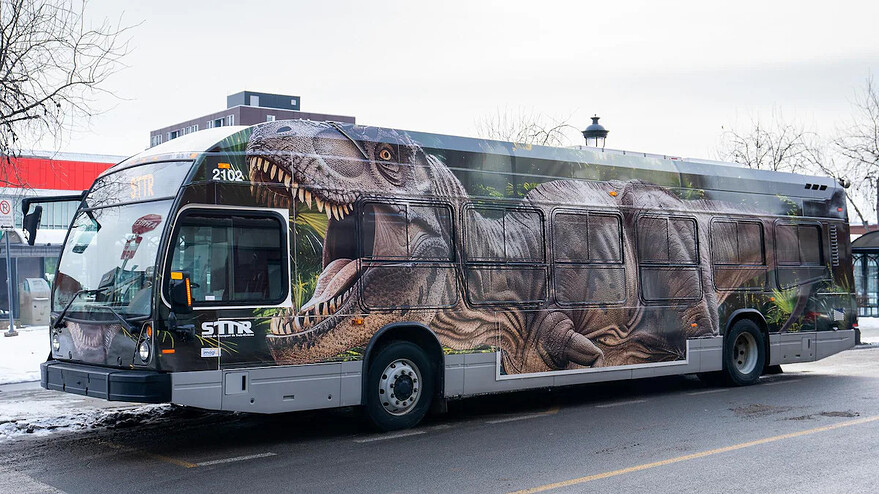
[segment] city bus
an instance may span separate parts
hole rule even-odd
[[[253,126],[206,129],[151,148],[106,170],[84,195],[66,237],[52,289],[51,356],[42,366],[42,387],[111,400],[177,404],[207,409],[262,413],[359,406],[380,430],[411,428],[432,408],[441,410],[447,400],[483,394],[670,375],[697,374],[711,382],[748,386],[782,364],[815,361],[854,346],[857,323],[845,191],[833,179],[751,169],[732,164],[581,146],[559,148],[309,120],[283,120]]]

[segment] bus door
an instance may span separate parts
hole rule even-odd
[[[245,365],[274,363],[264,337],[271,332],[271,322],[289,302],[290,290],[286,219],[275,211],[265,210],[193,209],[181,213],[174,236],[170,271],[188,273],[191,279],[193,312],[187,316],[187,324],[192,324],[195,330],[194,353],[199,361],[195,368],[221,369]]]

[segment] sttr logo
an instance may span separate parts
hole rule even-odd
[[[247,337],[254,336],[250,321],[218,321],[214,322],[206,322],[202,323],[202,337],[214,337],[218,338],[231,337]]]

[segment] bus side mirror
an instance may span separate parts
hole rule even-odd
[[[43,207],[38,205],[34,207],[34,211],[24,216],[22,225],[26,235],[27,243],[32,246],[34,245],[36,238],[36,234],[38,227],[39,229]]]
[[[188,273],[180,272],[171,272],[170,287],[171,308],[173,312],[180,314],[189,314],[192,310],[192,283]]]

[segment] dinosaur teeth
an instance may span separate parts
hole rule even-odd
[[[312,207],[312,196],[309,190],[304,190],[305,200],[309,209]]]
[[[282,180],[285,186],[289,189],[291,184],[291,176],[285,173],[283,175],[283,180]]]
[[[328,205],[327,203],[325,212],[327,216],[327,219],[330,220],[332,215],[331,209],[329,203]]]
[[[266,159],[261,159],[262,163],[262,168],[263,172],[268,172],[270,166],[272,166],[269,161],[265,160]]]
[[[322,212],[324,208],[324,201],[318,197],[315,197],[315,201],[319,212]]]

